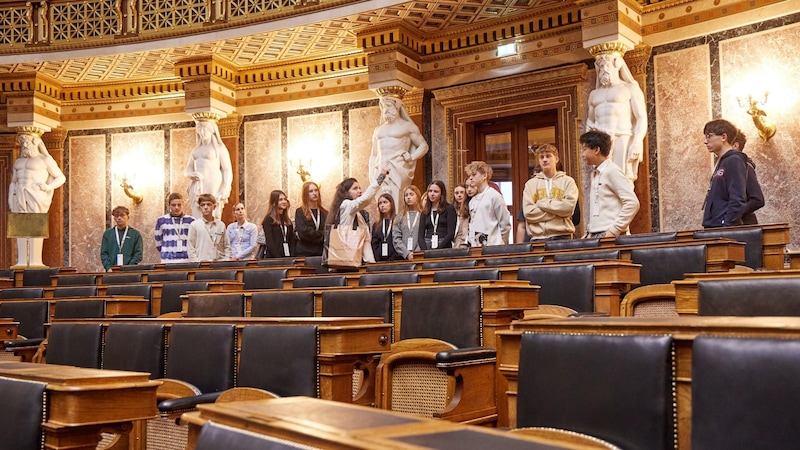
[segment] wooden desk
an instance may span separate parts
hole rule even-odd
[[[44,435],[44,447],[48,449],[95,449],[101,438],[101,431],[124,433],[130,432],[134,420],[148,419],[156,416],[156,391],[161,382],[149,380],[149,374],[132,372],[90,369],[67,366],[26,363],[7,362],[0,364],[0,376],[46,383],[47,399],[47,420],[43,425]]]
[[[675,341],[675,354],[677,381],[677,402],[679,449],[691,449],[691,386],[692,344],[696,336],[701,335],[800,339],[800,317],[748,317],[696,316],[675,318],[582,318],[513,322],[511,330],[498,332],[498,369],[508,382],[507,398],[509,415],[507,422],[503,422],[506,418],[499,418],[498,425],[516,427],[516,398],[518,390],[519,356],[522,332],[527,332],[641,335],[671,335]]]
[[[510,450],[583,449],[587,447],[560,441],[521,436],[488,428],[465,425],[439,420],[421,418],[377,409],[339,403],[304,397],[289,397],[271,400],[222,403],[198,406],[199,411],[184,414],[181,420],[189,424],[189,442],[187,449],[194,450],[200,430],[207,420],[211,420],[215,423],[325,449],[432,449],[477,448]]]
[[[53,306],[59,302],[73,302],[78,301],[101,300],[105,302],[106,317],[112,317],[116,315],[145,315],[148,313],[149,301],[139,296],[91,296],[89,297],[67,297],[53,298],[55,297],[39,298],[7,299],[0,299],[0,305],[11,302],[15,303],[22,302],[40,302],[45,301],[50,304],[50,319],[53,319],[55,310]]]

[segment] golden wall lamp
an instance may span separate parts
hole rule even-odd
[[[739,106],[746,109],[747,113],[751,116],[754,124],[758,131],[760,137],[766,142],[775,134],[777,129],[775,124],[767,120],[765,112],[758,107],[759,103],[762,105],[766,104],[768,96],[768,92],[765,91],[762,99],[756,98],[749,94],[747,95],[747,99],[745,100],[740,97],[736,97]]]
[[[120,187],[122,187],[125,195],[132,199],[135,204],[140,204],[143,200],[143,196],[135,191],[132,185],[128,183],[128,179],[124,174],[121,177]]]

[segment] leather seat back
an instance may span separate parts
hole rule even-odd
[[[423,338],[439,339],[460,348],[483,346],[483,338],[481,333],[482,311],[482,290],[480,286],[464,286],[403,289],[402,302],[400,339]]]
[[[553,427],[582,433],[602,439],[625,449],[672,449],[675,445],[675,401],[673,371],[672,336],[613,336],[597,334],[584,335],[540,333],[524,333],[521,343],[517,408],[517,427]]]
[[[701,273],[706,271],[706,247],[702,245],[685,245],[687,246],[658,247],[631,250],[631,259],[633,263],[641,264],[640,275],[640,285],[667,284],[674,280],[682,280],[685,273]]]
[[[243,292],[237,293],[191,294],[188,298],[187,317],[244,317],[245,313],[245,296]]]
[[[745,243],[745,265],[754,269],[759,269],[763,267],[763,233],[761,228],[745,228],[728,227],[722,228],[696,231],[694,234],[694,239],[722,238],[726,238]]]
[[[109,325],[106,331],[102,365],[104,369],[109,369],[151,373],[151,379],[164,377],[165,345],[165,326],[161,324],[134,324],[114,323]]]
[[[104,318],[106,315],[106,307],[105,300],[98,299],[96,300],[68,300],[55,302],[54,309],[54,318],[57,319],[96,318]]]
[[[51,364],[67,365],[90,368],[100,368],[102,336],[102,324],[77,324],[55,323],[50,326],[48,337],[48,344],[46,356],[46,363]]]
[[[283,285],[283,279],[288,277],[288,269],[278,269],[280,268],[264,269],[259,268],[257,269],[248,269],[243,272],[243,280],[245,290],[264,289],[282,289]]]
[[[551,266],[544,265],[537,267],[521,267],[518,271],[518,279],[528,281],[532,284],[540,286],[538,297],[539,304],[550,304],[564,306],[579,312],[594,312],[595,271],[593,264],[579,264],[575,265]]]
[[[4,406],[0,411],[0,435],[3,441],[0,445],[3,449],[26,450],[36,450],[43,448],[42,441],[43,434],[41,425],[46,422],[45,411],[47,398],[46,391],[46,383],[0,377],[0,401]]]
[[[45,324],[50,322],[49,307],[49,302],[45,301],[25,301],[23,302],[5,302],[0,305],[0,317],[13,319],[19,323],[18,330],[18,334],[28,339],[45,338]]]
[[[84,286],[66,286],[58,285],[53,290],[53,297],[57,298],[74,297],[79,297],[98,296],[98,286],[94,285]]]
[[[198,388],[201,393],[210,393],[223,391],[234,386],[234,379],[236,355],[236,332],[235,325],[173,324],[170,331],[169,344],[166,361],[166,377],[181,380],[189,383]]]
[[[251,317],[314,317],[315,313],[314,293],[311,291],[298,291],[296,292],[279,290],[274,292],[253,292],[251,295]]]
[[[393,323],[393,292],[389,289],[372,289],[366,290],[324,291],[322,294],[322,317],[382,317],[385,323]]]
[[[471,281],[500,280],[500,269],[482,269],[445,270],[436,272],[433,277],[433,282],[448,282]]]
[[[395,285],[410,284],[417,284],[420,282],[419,273],[410,271],[408,272],[376,273],[361,274],[359,278],[359,286]]]
[[[800,278],[793,278],[786,277],[782,278],[704,280],[698,283],[698,316],[800,316]]]

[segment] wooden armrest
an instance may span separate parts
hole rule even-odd
[[[674,302],[676,294],[674,285],[670,284],[657,284],[638,287],[631,291],[626,295],[621,303],[620,311],[622,316],[632,317],[634,314],[634,310],[637,303],[660,298],[670,299]]]
[[[157,390],[157,401],[159,402],[163,400],[186,397],[190,397],[199,395],[202,393],[197,388],[190,384],[180,380],[172,379],[158,379],[163,383]]]
[[[584,448],[610,450],[621,450],[620,448],[604,440],[588,435],[572,431],[554,428],[538,427],[531,427],[527,428],[519,428],[510,430],[512,433],[542,438],[554,441],[554,443],[564,443],[577,444]]]
[[[269,391],[261,389],[246,387],[236,387],[224,391],[220,394],[215,403],[221,403],[237,401],[260,400],[279,398],[279,396]]]

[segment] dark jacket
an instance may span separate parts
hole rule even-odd
[[[281,226],[273,220],[271,216],[266,216],[262,225],[265,234],[266,242],[266,250],[263,257],[268,258],[272,258],[290,256],[295,256],[295,252],[296,240],[293,226],[290,223],[286,228],[286,241],[289,247],[289,255],[284,254],[283,244],[284,240],[283,232]]]
[[[295,226],[298,239],[296,243],[296,256],[322,256],[324,235],[327,213],[323,211],[319,210],[319,229],[316,228],[313,218],[307,219],[303,213],[302,208],[297,208],[295,216]]]
[[[386,235],[384,235],[384,226],[383,219],[379,219],[372,227],[372,233],[371,244],[374,256],[376,261],[386,261],[403,260],[402,256],[398,254],[394,247],[392,232],[393,224],[389,227]],[[386,242],[388,246],[388,254],[384,257],[381,252],[381,247],[383,242]]]
[[[703,226],[707,228],[740,225],[747,203],[746,189],[747,185],[747,170],[746,155],[738,151],[731,149],[721,156],[710,180],[710,186],[704,203]]]
[[[438,217],[438,221],[436,229],[436,233],[438,237],[438,248],[451,248],[455,236],[457,217],[454,207],[449,203],[441,214],[434,210],[427,214],[422,213],[419,229],[419,246],[421,250],[427,250],[431,241],[431,237],[434,231],[434,217]]]
[[[746,190],[747,202],[742,219],[743,224],[749,225],[758,223],[757,219],[754,213],[758,209],[762,208],[765,204],[764,196],[757,178],[755,170],[755,165],[751,158],[750,158],[745,155],[747,164],[747,185]]]

